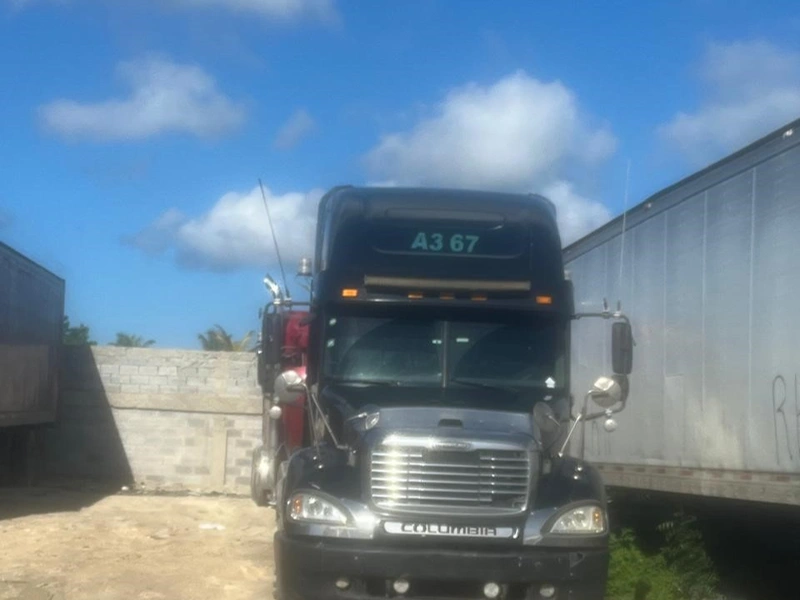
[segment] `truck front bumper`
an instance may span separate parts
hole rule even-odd
[[[378,598],[473,599],[485,599],[484,585],[490,581],[501,585],[502,592],[498,600],[603,600],[608,569],[608,552],[605,548],[570,549],[516,548],[470,550],[385,546],[372,541],[338,540],[286,536],[283,531],[275,534],[276,600],[374,600]],[[408,591],[401,595],[394,591],[393,584],[400,577],[410,582]]]

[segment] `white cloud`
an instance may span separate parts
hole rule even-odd
[[[228,9],[234,12],[255,14],[266,18],[285,21],[306,18],[324,20],[329,20],[335,17],[334,0],[170,0],[175,4],[190,7],[218,7]]]
[[[243,123],[245,116],[244,106],[232,101],[218,90],[215,80],[198,66],[175,63],[159,57],[147,57],[139,60],[121,62],[117,68],[117,77],[131,89],[130,96],[124,99],[113,99],[92,103],[85,103],[63,99],[52,102],[40,108],[40,118],[47,129],[68,138],[83,138],[99,141],[138,140],[164,133],[181,133],[204,137],[215,137],[235,129]]]
[[[553,201],[557,207],[558,222],[561,232],[562,244],[566,246],[610,220],[611,214],[607,207],[600,203],[585,197],[576,192],[572,183],[562,180],[558,180],[547,185],[541,190],[541,194]]]
[[[519,191],[549,192],[556,204],[566,239],[572,239],[604,223],[609,215],[604,206],[576,193],[573,184],[563,180],[563,172],[570,166],[589,168],[598,165],[614,153],[617,141],[609,129],[591,125],[579,106],[574,93],[559,81],[543,82],[517,71],[489,86],[471,84],[451,90],[438,105],[433,116],[423,119],[411,131],[387,134],[366,156],[366,163],[376,179],[390,181],[395,184],[433,185]]]
[[[277,263],[273,240],[260,189],[255,187],[247,193],[230,192],[221,197],[210,210],[197,217],[190,217],[175,208],[166,211],[143,230],[125,239],[125,243],[136,247],[147,254],[154,256],[172,252],[177,263],[187,268],[228,271],[246,267],[275,267]],[[317,189],[306,192],[293,192],[277,195],[265,188],[270,213],[284,264],[288,272],[295,268],[301,257],[312,255],[318,202],[325,191]],[[563,243],[568,244],[610,219],[610,213],[604,206],[577,193],[571,183],[561,180],[556,180],[541,188],[541,192],[558,206],[558,216]],[[391,181],[372,184],[394,186]]]
[[[785,50],[765,41],[714,43],[707,47],[698,70],[704,96],[702,104],[693,112],[679,112],[668,122],[659,127],[658,133],[681,151],[691,161],[698,164],[712,160],[750,143],[761,136],[800,116],[800,52]]]
[[[233,13],[244,15],[255,15],[269,20],[286,22],[307,19],[328,22],[335,22],[338,17],[334,0],[151,0],[154,5],[171,5],[175,7],[186,9],[200,9],[215,8],[226,9]],[[22,9],[41,3],[62,4],[78,0],[7,0],[14,9]],[[143,4],[142,0],[127,0],[133,4]],[[121,0],[103,0],[108,3],[113,3]]]
[[[190,218],[175,209],[168,210],[145,229],[125,241],[149,254],[158,255],[173,249],[177,263],[187,267],[223,271],[246,267],[274,266],[278,263],[260,188],[256,187],[246,193],[230,192],[221,197],[211,209],[201,216]],[[301,256],[310,256],[313,249],[317,204],[324,191],[314,190],[306,193],[294,192],[278,195],[265,188],[270,213],[284,264],[288,272],[293,272]]]
[[[281,149],[288,149],[294,147],[305,137],[313,131],[315,127],[315,123],[313,119],[307,111],[303,109],[297,109],[279,131],[274,142],[275,147]]]

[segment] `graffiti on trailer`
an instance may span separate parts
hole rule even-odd
[[[610,434],[606,432],[600,424],[598,420],[590,421],[589,433],[590,431],[587,447],[593,456],[598,457],[604,457],[611,455],[611,447]]]
[[[779,374],[772,380],[772,394],[776,457],[779,467],[782,463],[782,458],[788,455],[788,459],[791,464],[796,456],[800,459],[800,387],[798,383],[798,375],[794,374],[792,390],[783,375]],[[795,449],[792,443],[792,433],[794,433]],[[781,444],[782,438],[786,444]]]

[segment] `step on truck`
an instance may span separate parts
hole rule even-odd
[[[570,447],[570,438],[580,423],[602,419],[609,432],[616,427],[613,415],[624,408],[628,395],[633,343],[630,323],[619,309],[576,315],[571,281],[565,276],[555,205],[543,196],[421,188],[378,188],[343,186],[330,190],[319,202],[314,257],[302,262],[300,273],[309,277],[309,302],[297,303],[271,279],[264,280],[274,297],[264,310],[258,373],[265,392],[264,445],[253,452],[253,500],[275,508],[275,597],[280,600],[400,598],[603,599],[607,577],[609,528],[604,487],[598,471]],[[591,317],[609,321],[608,369],[589,390],[575,399],[570,391],[570,331],[573,320]]]

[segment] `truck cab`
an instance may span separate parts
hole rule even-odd
[[[275,536],[276,597],[281,600],[336,598],[433,597],[603,599],[608,566],[608,525],[604,485],[596,468],[569,452],[570,437],[580,423],[603,417],[613,430],[613,414],[624,408],[632,362],[630,325],[620,311],[575,315],[571,282],[565,276],[554,204],[542,196],[424,188],[361,188],[343,185],[330,191],[320,200],[310,300],[302,319],[308,334],[302,366],[282,365],[273,382],[265,370],[266,422],[260,498],[276,510],[277,530]],[[570,325],[575,318],[598,317],[611,320],[612,375],[600,378],[576,408],[570,389]],[[589,399],[601,406],[590,414]]]

